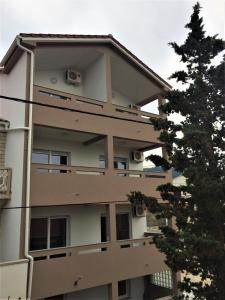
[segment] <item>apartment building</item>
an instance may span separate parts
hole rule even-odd
[[[155,196],[161,201],[157,186],[172,180],[169,172],[144,172],[144,152],[158,149],[159,153],[163,146],[158,139],[159,134],[154,129],[148,117],[160,118],[164,115],[144,111],[144,106],[150,103],[159,103],[163,102],[162,93],[172,87],[110,35],[95,35],[21,34],[16,37],[1,63],[0,84],[0,95],[10,98],[0,97],[0,143],[1,147],[0,172],[0,299],[65,299],[69,300],[166,299],[172,294],[173,284],[173,276],[164,262],[165,257],[156,249],[152,239],[154,233],[147,229],[145,208],[141,206],[132,206],[126,198],[131,191],[140,191],[150,196]]]

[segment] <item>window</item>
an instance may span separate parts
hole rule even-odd
[[[68,153],[58,152],[51,152],[51,162],[52,164],[61,165],[68,165]]]
[[[65,165],[69,165],[69,153],[65,152],[59,152],[47,150],[33,150],[32,155],[32,163],[46,164]]]
[[[120,213],[116,215],[116,220],[117,236],[117,240],[122,240],[131,238],[130,237],[130,222],[129,213]]]
[[[34,150],[32,154],[32,163],[47,164],[49,164],[49,153],[48,151]]]
[[[70,157],[69,153],[65,152],[59,152],[47,150],[33,150],[32,155],[32,163],[45,164],[64,165],[69,165],[70,163],[69,159]],[[55,169],[51,170],[52,173],[67,173],[67,170]],[[43,173],[44,172],[48,172],[48,169],[40,168],[38,168],[38,171]]]
[[[127,158],[125,158],[115,157],[114,160],[114,167],[115,169],[119,169],[124,170],[128,168],[128,165]]]
[[[30,246],[30,250],[34,250],[45,249],[47,248],[47,239],[48,223],[48,219],[46,218],[39,218],[37,219],[32,219],[31,222],[31,227]]]
[[[67,245],[68,243],[68,218],[66,217],[48,217],[44,218],[35,218],[31,219],[30,242],[30,250],[36,250],[52,248],[63,247]]]
[[[114,158],[114,167],[115,169],[119,169],[123,170],[128,169],[128,160],[127,158],[115,157]],[[102,154],[99,159],[100,168],[105,168],[105,158]]]
[[[118,284],[118,299],[125,299],[129,297],[130,297],[130,281],[128,280],[122,280],[124,281],[119,281]]]

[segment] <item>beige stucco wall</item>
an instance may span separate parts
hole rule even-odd
[[[93,144],[88,146],[85,146],[80,143],[76,142],[59,140],[55,139],[45,138],[35,138],[34,141],[33,148],[36,149],[48,150],[57,151],[69,152],[71,157],[71,166],[83,166],[96,167],[100,167],[99,160],[100,155],[104,155],[104,145]],[[143,170],[143,163],[137,163],[130,160],[130,153],[132,149],[126,147],[114,148],[114,156],[117,157],[127,158],[128,160],[130,170]]]
[[[21,299],[26,299],[26,289],[27,279],[28,261],[26,260],[20,260],[16,261],[3,263],[0,264],[0,299],[3,300],[9,300],[7,299],[14,300]]]

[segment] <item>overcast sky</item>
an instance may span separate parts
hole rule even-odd
[[[171,41],[181,42],[185,39],[187,31],[183,27],[189,20],[193,4],[197,1],[187,0],[76,0],[0,0],[0,60],[1,60],[9,46],[17,34],[21,32],[46,33],[96,34],[106,34],[111,33],[117,39],[161,76],[165,79],[178,67],[178,58],[167,44]],[[209,34],[219,33],[220,37],[225,38],[225,0],[201,0],[202,13],[205,23],[205,28]]]
[[[183,42],[186,37],[187,33],[183,26],[189,21],[192,10],[192,6],[197,2],[190,0],[78,0],[0,0],[0,61],[17,34],[21,32],[44,33],[96,34],[111,34],[162,77],[167,80],[171,73],[181,67],[179,63],[179,59],[168,45],[168,42],[175,41],[179,44]],[[201,0],[202,12],[207,33],[211,35],[218,33],[220,37],[225,39],[225,0]],[[150,103],[145,109],[153,112],[157,108]],[[179,116],[172,116],[172,119],[180,120]],[[173,86],[177,87],[176,83],[169,81]]]

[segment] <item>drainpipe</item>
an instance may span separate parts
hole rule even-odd
[[[33,266],[34,262],[33,258],[29,253],[29,246],[30,222],[30,181],[31,165],[31,161],[32,139],[32,104],[29,108],[29,122],[27,130],[28,130],[28,140],[27,163],[27,167],[26,190],[26,206],[25,211],[26,215],[25,220],[25,247],[24,251],[25,256],[29,261],[28,281],[27,294],[27,300],[31,299],[32,282],[33,272]],[[31,59],[30,72],[30,78],[29,97],[29,101],[32,102],[33,100],[33,82],[34,60],[34,52],[29,49],[21,45],[21,40],[22,40],[21,36],[17,36],[16,39],[17,46],[23,50],[30,54]]]

